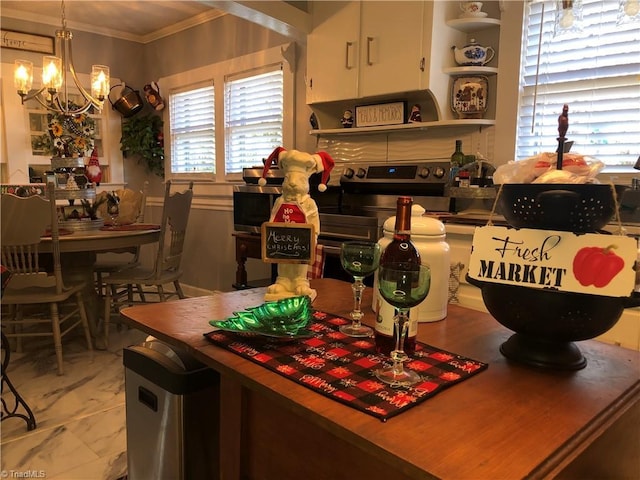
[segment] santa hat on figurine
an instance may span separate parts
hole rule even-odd
[[[269,170],[273,164],[282,164],[283,169],[294,168],[298,168],[303,169],[310,176],[316,173],[322,172],[321,184],[317,186],[320,192],[324,192],[327,188],[326,184],[328,181],[330,173],[336,163],[328,153],[321,151],[312,155],[294,150],[288,152],[282,147],[277,147],[269,156],[264,163],[262,177],[258,180],[258,184],[262,186],[267,185],[266,177]]]
[[[316,158],[317,171],[322,173],[321,183],[318,185],[318,189],[321,193],[327,190],[327,183],[329,179],[330,173],[335,165],[334,159],[327,153],[321,150],[312,156]]]

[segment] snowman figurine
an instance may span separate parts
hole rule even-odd
[[[309,194],[309,177],[313,174],[322,172],[322,178],[318,190],[323,193],[327,188],[326,184],[331,170],[335,163],[331,156],[325,152],[318,152],[313,154],[292,150],[288,151],[281,147],[277,147],[266,160],[262,176],[258,183],[264,186],[266,182],[266,175],[272,163],[276,161],[285,174],[282,186],[282,195],[277,198],[271,211],[270,222],[299,223],[305,223],[314,225],[316,240],[320,229],[318,207]],[[311,289],[307,275],[308,264],[295,264],[279,263],[278,268],[278,273],[275,283],[269,286],[265,295],[265,301],[273,301],[296,296],[309,295],[313,300],[317,294],[315,290]]]

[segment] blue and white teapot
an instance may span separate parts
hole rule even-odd
[[[491,46],[485,47],[476,43],[475,39],[471,39],[470,43],[461,48],[453,46],[454,56],[456,63],[461,66],[482,66],[487,64],[493,59],[495,52]]]

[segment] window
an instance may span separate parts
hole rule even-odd
[[[251,71],[245,74],[228,76],[225,81],[226,141],[226,172],[241,172],[243,167],[255,166],[257,160],[268,157],[274,148],[283,145],[283,116],[284,110],[282,65],[278,64],[269,68],[264,72]]]
[[[569,127],[566,140],[574,142],[573,151],[599,159],[609,167],[629,168],[635,163],[639,153],[640,119],[640,26],[625,16],[621,7],[626,3],[603,0],[577,0],[573,2],[574,23],[570,27],[563,19],[563,11],[555,11],[559,2],[531,2],[526,12],[524,22],[520,85],[521,92],[519,108],[516,157],[522,159],[544,151],[556,151],[558,120],[564,103],[569,104]]]
[[[214,87],[211,85],[198,88],[193,88],[170,94],[171,168],[171,173],[215,173],[215,138]]]
[[[285,116],[283,112],[294,112],[294,74],[295,66],[288,63],[288,52],[293,44],[287,44],[159,79],[169,93],[169,121],[165,123],[165,135],[171,143],[167,160],[167,178],[191,178],[207,181],[223,182],[240,180],[243,167],[257,165],[277,147],[293,142],[295,120],[292,114]]]

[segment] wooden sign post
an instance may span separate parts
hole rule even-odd
[[[314,256],[316,245],[316,238],[314,224],[271,222],[266,222],[262,224],[261,232],[262,260],[269,263],[299,263],[312,264],[314,260]]]

